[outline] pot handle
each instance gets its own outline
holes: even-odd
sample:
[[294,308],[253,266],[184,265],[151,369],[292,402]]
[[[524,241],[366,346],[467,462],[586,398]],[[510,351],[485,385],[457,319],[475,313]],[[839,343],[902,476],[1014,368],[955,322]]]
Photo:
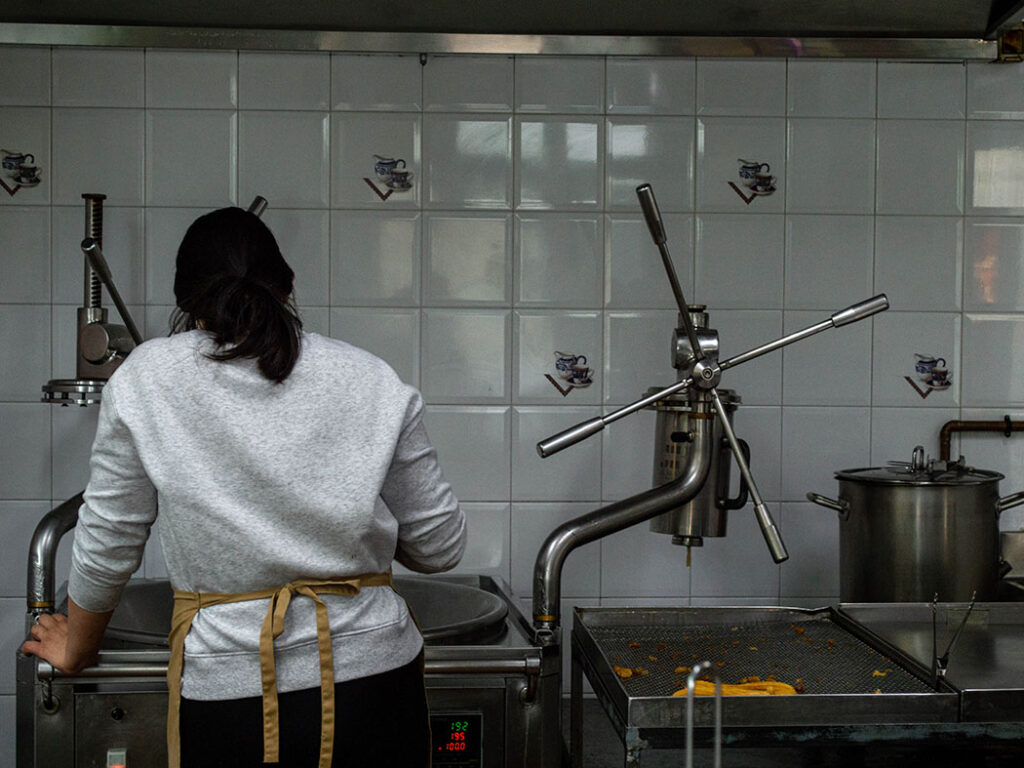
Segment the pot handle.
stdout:
[[996,505],[997,513],[1001,513],[1008,509],[1024,504],[1024,491],[1021,491],[999,499]]
[[[838,512],[840,520],[846,521],[849,517],[850,509],[850,503],[845,500],[837,501],[819,494],[809,492],[805,495],[809,501],[834,510]],[[1024,503],[1023,498],[1020,503]]]

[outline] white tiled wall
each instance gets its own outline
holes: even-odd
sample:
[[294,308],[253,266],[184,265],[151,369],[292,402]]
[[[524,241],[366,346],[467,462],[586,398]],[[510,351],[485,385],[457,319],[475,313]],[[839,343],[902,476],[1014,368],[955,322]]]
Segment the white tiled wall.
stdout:
[[[754,473],[786,539],[792,559],[773,566],[749,511],[732,513],[728,536],[693,552],[692,567],[668,540],[639,526],[584,548],[569,559],[563,593],[580,604],[823,604],[837,599],[838,526],[832,514],[805,501],[806,491],[835,492],[834,470],[908,458],[915,443],[936,454],[939,427],[951,418],[1023,418],[1024,389],[1024,75],[1019,67],[953,63],[466,56],[352,55],[0,47],[0,147],[33,154],[43,181],[0,196],[0,343],[6,357],[0,387],[0,524],[7,563],[22,563],[35,519],[84,485],[96,410],[56,409],[37,401],[44,380],[73,375],[75,309],[81,294],[82,192],[106,193],[105,248],[121,290],[149,337],[166,333],[175,247],[189,222],[208,208],[268,198],[266,218],[297,271],[296,296],[308,326],[377,352],[427,396],[427,427],[471,520],[471,546],[463,570],[501,575],[528,602],[535,551],[548,532],[565,519],[650,487],[654,416],[646,411],[615,423],[597,437],[544,461],[533,448],[538,439],[640,397],[648,387],[675,379],[669,356],[675,304],[632,192],[642,181],[654,184],[683,290],[690,302],[707,304],[725,358],[809,324],[877,292],[887,292],[893,308],[872,320],[822,335],[727,372],[722,385],[738,392],[737,432],[752,444]],[[968,435],[953,444],[975,464],[1007,473],[1003,493],[1022,489],[1024,440]],[[21,629],[22,568],[0,569],[1,634],[7,659]],[[926,389],[913,373],[918,353],[944,358],[953,380],[947,389]],[[405,160],[412,187],[392,189],[375,172],[376,155]],[[740,161],[757,162],[773,178],[771,194],[750,195],[739,176]],[[590,384],[559,378],[555,359],[570,356],[589,371]],[[6,662],[0,675],[0,712],[12,710],[13,680]],[[147,555],[142,575],[163,575],[158,548]],[[1007,515],[1003,527],[1019,526],[1024,516]]]

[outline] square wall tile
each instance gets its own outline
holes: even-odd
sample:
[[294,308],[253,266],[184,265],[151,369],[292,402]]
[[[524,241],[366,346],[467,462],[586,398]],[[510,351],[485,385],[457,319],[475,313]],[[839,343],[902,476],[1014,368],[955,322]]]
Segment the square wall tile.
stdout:
[[0,401],[38,402],[41,395],[40,387],[51,378],[50,341],[50,307],[44,304],[18,304],[12,305],[0,304],[0,349],[5,349],[4,376],[0,377]]
[[[616,214],[605,216],[605,230],[606,270],[604,286],[605,307],[615,309],[676,308],[676,302],[657,245],[653,242],[650,231],[641,215]],[[694,218],[691,214],[663,214],[662,219],[672,262],[682,291],[688,302],[693,300]]]
[[[781,310],[720,310],[710,306],[709,326],[719,331],[720,347],[719,361],[723,361],[781,337],[783,314]],[[782,351],[776,351],[730,369],[723,376],[720,386],[737,391],[745,405],[779,405],[782,401]]]
[[428,111],[512,112],[514,77],[514,59],[509,56],[478,56],[464,55],[448,56],[429,56],[423,70],[424,107]]
[[[953,313],[896,312],[888,311],[873,318],[874,332],[872,375],[872,404],[878,406],[954,407],[960,404],[959,394],[967,379],[960,364],[961,315]],[[940,383],[932,372],[931,368],[946,369],[948,384]]]
[[[786,164],[786,124],[784,119],[761,118],[749,119],[725,118],[702,118],[697,121],[697,148],[696,211],[771,213],[781,213],[785,208]],[[770,173],[774,178],[774,191],[754,196],[745,179],[739,175],[743,165],[758,165],[763,173]]]
[[513,389],[515,402],[534,403],[559,403],[596,405],[600,402],[601,384],[601,342],[602,326],[600,313],[594,312],[565,312],[519,311],[514,314],[516,325],[515,350],[516,361],[513,370]]
[[766,59],[698,59],[696,63],[697,84],[696,91],[696,107],[698,115],[722,115],[750,117],[784,115],[786,110],[786,61]]
[[542,459],[535,448],[538,442],[576,424],[599,416],[599,409],[585,407],[522,406],[513,408],[512,445],[512,474],[511,497],[518,501],[592,502],[597,507],[601,496],[601,437],[596,435],[570,448]]
[[788,63],[787,82],[788,114],[795,117],[819,117],[874,118],[876,103],[876,63],[871,61],[810,60],[790,59]]
[[971,118],[1017,120],[1024,119],[1024,85],[1019,72],[1014,72],[1013,68],[986,66],[989,62],[971,62],[966,65],[967,75],[967,116]]
[[0,105],[25,106],[45,106],[51,104],[51,48],[41,46],[22,46],[0,46]]
[[645,396],[647,390],[653,386],[664,387],[676,381],[680,377],[672,365],[672,332],[676,324],[677,311],[649,310],[632,312],[607,312],[605,316],[604,402],[626,404]]
[[451,572],[487,575],[508,581],[512,556],[512,545],[510,515],[510,506],[506,503],[471,503],[460,503],[466,518],[467,539],[465,551],[458,565]]
[[963,407],[1011,407],[1024,405],[1024,358],[1019,351],[1019,341],[1024,333],[1024,318],[1017,314],[965,314],[963,318],[963,337],[962,370],[971,371],[971,375],[962,377],[960,386]]
[[[649,409],[643,409],[607,425],[603,432],[602,461],[602,496],[605,503],[619,501],[648,490],[654,486],[654,477],[656,438],[656,412]],[[604,415],[614,410],[614,406],[607,406]]]
[[199,205],[221,207],[235,204],[237,200],[237,160],[238,148],[237,121],[234,113],[227,111],[149,110],[146,116],[147,151],[146,156],[147,190],[146,205]]
[[[8,162],[8,168],[0,169],[0,175],[7,189],[0,196],[0,206],[17,205],[45,205],[50,202],[53,185],[53,164],[50,153],[51,141],[51,110],[47,108],[27,107],[0,107],[0,139],[3,143],[2,159]],[[10,168],[16,162],[20,164],[32,164],[38,168],[37,175],[40,180],[36,185],[22,185],[18,181],[21,172],[19,167]]]
[[972,121],[968,123],[967,140],[967,199],[968,213],[987,215],[1024,215],[1024,128],[1019,120],[1014,122]]
[[[144,167],[155,159],[151,153],[147,158],[145,151],[147,129],[144,109],[94,109],[67,108],[52,110],[53,138],[53,199],[56,204],[80,205],[83,192],[107,194],[106,205],[142,205],[144,200]],[[188,146],[189,154],[196,147]]]
[[515,215],[515,303],[520,306],[549,307],[601,307],[603,299],[603,221],[600,215],[583,213],[569,214],[537,212]]
[[430,213],[424,217],[424,248],[423,301],[426,306],[471,306],[475,305],[506,306],[511,305],[512,239],[512,218],[510,214],[454,213],[450,214]]
[[876,200],[877,214],[896,214],[956,215],[963,213],[964,159],[964,140],[965,126],[962,121],[934,120],[884,120],[877,123],[877,183]]
[[791,597],[814,597],[827,598],[839,594],[839,519],[835,512],[810,503],[792,503],[782,505],[779,516],[780,530],[791,558],[780,565],[780,597],[783,601]]
[[957,119],[965,117],[966,81],[967,66],[960,62],[878,62],[878,118],[908,118]]
[[680,59],[609,57],[606,61],[607,114],[647,114],[690,115],[694,113],[696,60],[690,58]]
[[420,290],[420,254],[421,214],[405,211],[334,211],[331,215],[331,303],[335,305],[390,305],[413,306],[418,305]]
[[424,117],[424,180],[427,206],[435,208],[473,208],[506,209],[511,207],[512,195],[512,152],[511,119],[486,116],[462,116],[431,114]]
[[[144,243],[143,208],[111,207],[103,203],[102,214],[103,228],[102,249],[116,285],[124,301],[129,304],[139,304],[144,301],[145,257]],[[52,208],[53,246],[52,252],[53,302],[81,305],[83,298],[84,266],[86,259],[81,249],[81,243],[88,231],[84,223],[85,201],[80,200],[77,206],[56,206]],[[113,315],[117,311],[105,287],[102,292],[102,303]]]
[[597,119],[545,118],[516,118],[516,141],[518,166],[516,196],[516,206],[520,208],[554,208],[573,209],[600,208],[603,200],[603,164],[599,149],[603,144],[603,121]]
[[418,56],[409,55],[351,54],[331,54],[332,110],[417,111],[422,107],[422,91],[423,69]]
[[1024,220],[1011,218],[968,218],[966,222],[965,253],[965,284],[964,309],[977,311],[1024,311]]
[[622,118],[609,118],[607,123],[606,156],[606,208],[611,209],[623,209],[632,212],[638,209],[636,188],[643,183],[651,184],[657,195],[659,209],[664,212],[693,210],[694,200],[694,148],[695,144],[694,121],[690,118]]
[[[324,110],[330,107],[330,89],[331,59],[328,53],[315,53],[261,52],[241,51],[238,56],[239,107],[243,109],[302,110]],[[293,143],[288,146],[293,150],[297,144]]]
[[314,305],[325,306],[329,304],[330,269],[329,242],[330,216],[326,210],[283,210],[269,207],[261,218],[275,236],[282,254],[295,273],[293,296],[299,305],[308,307]]
[[[0,230],[3,246],[0,250],[0,268],[5,277],[0,283],[0,302],[26,302],[47,303],[51,301],[51,271],[50,262],[51,236],[50,211],[47,207],[0,206]],[[76,273],[81,277],[83,266]]]
[[150,108],[233,109],[238,105],[238,53],[233,51],[147,49],[146,54],[146,106]]
[[51,412],[54,406],[46,403],[36,402],[32,403],[0,403],[0,434],[11,436],[18,435],[17,440],[4,440],[0,446],[0,466],[4,466],[4,472],[0,474],[0,498],[7,500],[34,500],[50,498],[51,461],[50,426]]
[[[650,531],[648,523],[644,522],[607,536],[601,540],[602,547],[601,568],[602,598],[672,598],[678,604],[689,599],[692,568],[686,567],[686,548],[672,544],[670,536]],[[695,556],[699,558],[702,553],[698,548]],[[650,604],[642,600],[643,605]]]
[[604,113],[604,60],[599,57],[520,56],[515,59],[515,109],[519,112],[576,113]]
[[871,295],[873,274],[874,216],[857,216],[794,215],[786,218],[785,291],[785,306],[789,309],[816,309],[836,311]]
[[[52,456],[53,466],[61,469],[52,476],[50,498],[60,500],[70,498],[85,489],[90,477],[90,460],[100,408],[96,407],[53,407],[51,422]],[[67,535],[68,550],[74,536]]]
[[[263,195],[274,208],[326,208],[330,201],[330,176],[329,117],[327,112],[276,112],[240,112],[238,120],[238,172],[240,200],[245,207],[257,195]],[[290,147],[286,153],[280,152],[283,146]]]
[[431,441],[437,450],[443,473],[461,502],[478,501],[507,501],[510,497],[510,465],[511,427],[510,409],[506,407],[465,407],[428,405],[423,419]]
[[[336,112],[331,114],[331,203],[333,207],[376,208],[386,204],[389,208],[418,207],[422,183],[420,156],[420,116],[413,114],[401,114],[344,113]],[[376,164],[381,157],[405,161],[405,166],[411,173],[411,189],[395,191],[387,186],[388,179],[376,175]]]
[[[907,408],[874,406],[872,413],[870,466],[885,466],[891,461],[910,462],[914,446],[920,445],[925,448],[926,456],[938,458],[940,451],[940,435],[943,424],[960,418],[960,409],[955,407],[941,408]],[[959,454],[955,436],[950,455],[955,458]],[[971,463],[976,466],[989,466],[975,462],[972,456]]]
[[720,214],[706,214],[697,216],[696,245],[696,297],[688,299],[719,309],[781,309],[783,304],[784,218],[778,215],[753,216]]
[[[591,511],[595,505],[579,503],[562,502],[558,503],[516,503],[512,504],[511,539],[511,586],[514,594],[531,595],[533,591],[533,572],[538,554],[545,540],[557,527]],[[601,545],[598,540],[573,550],[566,559],[562,573],[561,594],[566,597],[598,597],[600,593],[600,563]]]
[[53,105],[57,106],[74,107],[144,107],[145,79],[145,64],[144,51],[140,49],[57,47],[52,50]]
[[[703,547],[695,548],[691,553],[691,596],[696,597],[739,598],[753,597],[778,598],[781,567],[774,563],[750,506],[740,510],[730,511],[726,537],[705,537]],[[772,504],[769,511],[779,525],[779,505]]]
[[387,308],[335,308],[330,309],[330,335],[377,355],[390,365],[404,382],[417,386],[419,381],[420,357],[420,322],[419,311],[415,309]]
[[510,313],[505,310],[459,310],[433,309],[423,311],[422,362],[422,392],[430,403],[487,403],[508,402],[510,379],[505,363],[510,359]]
[[944,311],[957,311],[961,308],[963,293],[963,220],[958,217],[923,217],[879,216],[874,219],[875,231],[875,260],[874,291],[888,295],[891,308],[899,310]]
[[146,210],[145,218],[146,265],[145,282],[147,303],[174,307],[176,303],[173,287],[177,251],[188,228],[198,217],[209,212],[208,208],[172,208],[164,209],[151,207]]
[[862,407],[784,407],[782,419],[782,471],[783,485],[782,498],[786,501],[805,501],[807,491],[812,491],[826,495],[834,494],[837,488],[834,473],[843,469],[867,466],[870,454],[870,409]]
[[869,214],[874,212],[875,173],[873,163],[875,143],[875,123],[871,120],[847,119],[790,119],[788,123],[788,142],[786,206],[788,212],[825,213],[856,213]]
[[[783,402],[788,405],[871,405],[871,322],[858,322],[820,333],[783,349]],[[784,333],[789,334],[827,319],[822,312],[787,311],[784,316]]]

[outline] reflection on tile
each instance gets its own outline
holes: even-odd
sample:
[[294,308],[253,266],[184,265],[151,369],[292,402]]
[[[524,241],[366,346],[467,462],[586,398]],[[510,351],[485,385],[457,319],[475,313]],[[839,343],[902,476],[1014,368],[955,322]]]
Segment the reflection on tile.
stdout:
[[71,107],[144,107],[145,76],[144,51],[135,49],[57,47],[52,50],[53,105]]
[[782,499],[788,501],[803,501],[808,490],[828,495],[834,492],[836,485],[834,472],[846,468],[866,466],[869,460],[870,448],[870,422],[869,409],[865,407],[784,407],[782,421],[782,476],[783,480]]
[[[242,112],[239,117],[238,160],[239,198],[246,207],[258,194],[271,201],[274,208],[326,208],[329,201],[329,120],[326,112]],[[289,150],[283,157],[280,152],[281,146],[288,146]]]
[[960,121],[934,120],[888,120],[877,123],[877,189],[876,196],[877,214],[895,214],[955,215],[963,212],[964,123]]
[[343,110],[418,111],[422,104],[422,67],[417,56],[412,55],[348,54],[332,54],[331,59],[332,109]]
[[956,119],[965,117],[965,70],[970,69],[959,62],[878,62],[878,118],[941,118]]
[[694,59],[666,59],[611,57],[606,60],[607,92],[607,110],[609,114],[693,114],[694,108],[696,63]]
[[606,173],[607,185],[607,207],[636,211],[638,205],[636,189],[640,184],[649,183],[656,192],[659,208],[663,212],[684,211],[693,209],[694,159],[694,124],[691,118],[609,118],[607,125]]
[[966,310],[987,311],[1024,311],[1024,224],[1024,220],[1008,218],[973,218],[967,220],[965,255],[965,289],[964,306]]
[[437,450],[442,471],[460,502],[494,500],[501,501],[509,499],[511,430],[510,411],[508,407],[466,407],[427,405],[424,422],[431,441]]
[[512,199],[512,167],[511,118],[435,115],[431,114],[424,118],[424,142],[426,204],[435,208],[510,208]]
[[697,59],[697,86],[696,95],[697,115],[767,116],[772,115],[784,115],[786,107],[786,62],[781,60],[707,59]]
[[456,310],[432,309],[423,312],[422,361],[422,391],[429,402],[466,403],[493,403],[506,401],[509,394],[509,378],[505,362],[509,360],[509,312],[505,310]]
[[510,304],[512,231],[511,216],[506,214],[492,215],[466,213],[462,214],[427,214],[424,220],[424,305],[475,305],[506,306]]
[[[46,207],[0,206],[0,229],[3,245],[0,249],[0,267],[5,277],[0,283],[0,302],[36,302],[45,303],[51,301],[50,236],[50,212]],[[77,273],[81,277],[81,269]]]
[[783,217],[774,215],[757,216],[713,214],[697,216],[696,245],[696,300],[711,307],[725,309],[773,309],[782,307],[784,238]]
[[536,443],[579,422],[599,416],[599,409],[586,407],[521,406],[513,408],[512,461],[512,498],[522,501],[549,501],[598,502],[601,496],[600,473],[601,437],[596,435],[566,450],[542,459],[536,449]]
[[235,204],[237,199],[236,180],[237,176],[236,159],[238,147],[237,125],[234,113],[226,111],[148,110],[146,122],[147,143],[150,149],[146,154],[147,205],[197,205],[220,207]]
[[792,119],[788,122],[789,148],[787,171],[786,205],[789,212],[852,213],[872,213],[874,208],[875,174],[871,160],[875,145],[875,123],[871,120],[833,119]]
[[962,370],[971,372],[971,376],[962,378],[961,391],[963,407],[1010,407],[1024,405],[1024,357],[1010,352],[1019,348],[1020,339],[1024,337],[1024,318],[1016,314],[965,314],[963,320]]
[[418,301],[420,281],[420,214],[408,212],[377,212],[335,211],[331,218],[331,303],[336,304],[413,305]]
[[[305,53],[250,51],[240,51],[238,61],[239,105],[241,109],[305,109],[318,110],[327,109],[329,105],[330,73],[330,55],[326,53]],[[293,142],[290,147],[293,151],[299,142]]]
[[875,75],[876,63],[868,61],[805,60],[796,59],[788,62],[787,84],[788,114],[792,116],[809,117],[856,117],[873,118],[875,114]]
[[540,307],[598,307],[602,305],[603,266],[602,220],[598,214],[564,214],[532,213],[515,216],[516,261],[514,274],[518,277],[515,293],[516,305]]
[[[782,212],[785,206],[786,182],[786,123],[784,119],[762,118],[747,119],[733,118],[702,118],[697,121],[697,156],[696,206],[698,211],[747,212],[751,213]],[[757,166],[760,172],[774,176],[774,192],[751,197],[751,191],[740,174],[743,165]]]
[[1001,67],[987,67],[981,62],[969,62],[967,66],[967,115],[971,118],[1017,120],[1024,119],[1024,86],[1018,74]]
[[[593,504],[562,502],[558,503],[520,503],[512,505],[511,570],[511,586],[514,594],[531,595],[533,590],[533,569],[541,546],[549,534],[558,526],[592,510]],[[566,560],[562,575],[561,592],[564,597],[598,597],[600,593],[600,542],[595,541],[572,551]]]
[[886,216],[875,218],[875,266],[874,291],[887,293],[891,308],[899,310],[957,311],[961,308],[963,260],[963,221],[957,217],[917,217]]
[[871,294],[872,283],[874,218],[867,216],[788,216],[786,222],[785,288],[785,306],[792,309],[818,309],[835,311]]
[[[650,231],[641,215],[616,214],[605,216],[605,245],[607,256],[605,287],[605,302],[607,307],[617,309],[672,308],[677,305],[657,247],[652,240]],[[693,294],[693,259],[694,217],[689,214],[663,214],[662,219],[673,264],[684,296],[691,301]]]
[[516,108],[517,112],[598,113],[604,112],[604,60],[596,57],[574,57],[538,56],[534,57],[517,57],[515,64],[515,84]]
[[509,56],[474,56],[464,55],[446,56],[430,56],[423,71],[424,104],[427,111],[453,111],[512,112],[514,77],[514,59]]
[[[871,401],[870,375],[871,369],[871,322],[860,322],[833,329],[804,340],[783,350],[783,402],[787,405],[869,405]],[[822,320],[822,312],[793,312],[787,311],[784,316],[784,333],[788,334],[813,325]]]
[[[336,112],[331,114],[331,199],[333,207],[377,208],[386,204],[389,208],[417,206],[421,196],[420,189],[423,184],[420,157],[420,118],[418,114],[385,114]],[[396,191],[387,186],[388,179],[376,173],[377,161],[382,157],[405,161],[405,166],[411,173],[411,189]]]
[[677,311],[661,310],[631,312],[607,312],[605,316],[605,381],[603,390],[605,402],[625,404],[641,398],[651,386],[666,386],[678,378],[678,374],[671,366],[671,333],[675,326]]
[[993,215],[1024,215],[1024,129],[1019,122],[973,121],[968,124],[967,204],[969,213]]
[[146,104],[148,108],[231,109],[238,105],[238,54],[232,51],[194,50],[187,51],[148,49],[146,53]]
[[603,123],[598,120],[553,118],[520,118],[516,122],[518,167],[516,197],[516,206],[524,208],[596,208],[602,204],[602,165],[599,149],[603,140]]
[[403,381],[416,386],[419,380],[419,352],[420,322],[419,311],[415,309],[362,308],[331,308],[330,313],[330,335],[360,348],[364,349],[381,358],[392,367]]
[[516,327],[516,363],[513,367],[515,402],[540,403],[598,404],[600,400],[602,371],[601,358],[601,316],[595,312],[568,312],[520,311],[515,313]]

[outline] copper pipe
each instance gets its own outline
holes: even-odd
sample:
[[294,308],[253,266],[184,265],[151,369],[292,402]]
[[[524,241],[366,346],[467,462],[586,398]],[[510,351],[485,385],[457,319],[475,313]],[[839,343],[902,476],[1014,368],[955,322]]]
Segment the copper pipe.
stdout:
[[1009,438],[1014,431],[1024,431],[1024,422],[1018,421],[1011,421],[1008,415],[1001,421],[964,421],[956,420],[950,421],[943,425],[940,432],[940,460],[948,461],[950,457],[951,437],[954,432],[999,432]]

